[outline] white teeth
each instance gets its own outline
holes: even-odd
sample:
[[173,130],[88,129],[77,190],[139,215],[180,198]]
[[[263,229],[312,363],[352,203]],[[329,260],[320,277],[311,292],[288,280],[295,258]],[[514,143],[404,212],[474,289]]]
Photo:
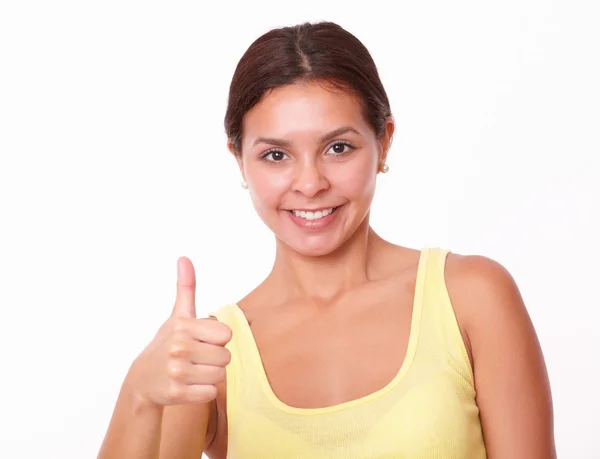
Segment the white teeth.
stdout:
[[332,213],[335,208],[326,209],[314,212],[306,211],[301,211],[293,210],[292,213],[297,217],[303,218],[307,220],[317,220],[322,218]]

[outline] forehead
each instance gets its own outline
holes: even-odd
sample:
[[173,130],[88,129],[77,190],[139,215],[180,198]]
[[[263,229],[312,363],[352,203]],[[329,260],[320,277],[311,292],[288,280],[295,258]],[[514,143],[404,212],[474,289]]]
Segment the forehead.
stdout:
[[312,82],[310,83],[294,84],[274,89],[265,95],[262,100],[245,115],[243,123],[244,143],[258,137],[267,135],[272,137],[287,138],[298,134],[319,135],[337,129],[341,126],[352,126],[362,134],[366,136],[370,128],[363,115],[362,105],[358,99],[348,92],[323,83]]

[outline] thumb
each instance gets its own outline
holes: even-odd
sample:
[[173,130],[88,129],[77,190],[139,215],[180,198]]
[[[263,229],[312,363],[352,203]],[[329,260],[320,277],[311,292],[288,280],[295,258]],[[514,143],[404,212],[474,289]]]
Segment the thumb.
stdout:
[[186,257],[179,257],[177,264],[177,292],[175,304],[172,314],[174,316],[192,318],[196,318],[195,296],[196,286],[196,280],[194,267],[191,261]]

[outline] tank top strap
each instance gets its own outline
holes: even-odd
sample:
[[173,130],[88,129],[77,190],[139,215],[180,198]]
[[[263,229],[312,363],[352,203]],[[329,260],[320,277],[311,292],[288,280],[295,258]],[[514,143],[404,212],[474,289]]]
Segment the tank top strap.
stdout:
[[445,267],[447,256],[450,252],[446,249],[434,247],[425,249],[424,265],[424,273],[422,277],[421,296],[420,340],[416,358],[422,361],[434,362],[442,368],[448,368],[463,380],[468,386],[474,389],[474,380],[473,373],[464,342],[448,291],[445,279]]
[[268,384],[262,366],[261,358],[249,325],[245,316],[237,304],[233,303],[221,307],[208,315],[214,317],[219,321],[229,326],[232,331],[232,338],[225,347],[231,352],[231,360],[226,372],[227,390],[227,398],[233,402],[228,404],[228,413],[230,413],[234,406],[238,406],[245,399],[251,398],[255,399],[261,397],[264,392],[264,386]]
[[[236,379],[239,378],[239,369],[242,362],[244,362],[244,356],[239,353],[245,347],[240,343],[240,331],[241,325],[235,309],[237,306],[234,304],[227,304],[214,311],[209,313],[209,317],[215,318],[220,322],[229,326],[232,331],[232,339],[224,346],[230,351],[231,357],[231,362],[227,365],[226,376],[227,392],[229,401],[230,396],[236,393]],[[228,403],[228,411],[233,404]]]

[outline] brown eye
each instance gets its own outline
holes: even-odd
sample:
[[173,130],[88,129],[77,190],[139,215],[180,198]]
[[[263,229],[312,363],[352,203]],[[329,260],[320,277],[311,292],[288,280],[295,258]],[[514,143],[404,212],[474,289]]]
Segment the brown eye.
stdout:
[[339,142],[334,144],[328,150],[334,155],[342,155],[353,149],[354,147],[347,143],[343,142]]
[[339,154],[343,153],[345,148],[345,145],[341,144],[336,144],[332,147],[334,152],[334,153]]
[[271,151],[262,156],[262,158],[268,161],[273,162],[280,162],[285,159],[287,155],[280,151],[278,151],[274,150],[276,151]]

